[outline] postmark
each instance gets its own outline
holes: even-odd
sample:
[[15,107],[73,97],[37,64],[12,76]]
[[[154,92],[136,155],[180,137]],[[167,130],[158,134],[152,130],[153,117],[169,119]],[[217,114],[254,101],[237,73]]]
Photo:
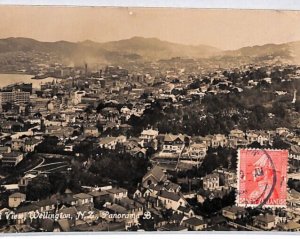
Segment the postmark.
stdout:
[[262,149],[240,149],[238,152],[239,155],[238,160],[238,168],[237,172],[238,184],[237,205],[244,207],[286,207],[287,183],[287,174],[288,154],[288,150]]

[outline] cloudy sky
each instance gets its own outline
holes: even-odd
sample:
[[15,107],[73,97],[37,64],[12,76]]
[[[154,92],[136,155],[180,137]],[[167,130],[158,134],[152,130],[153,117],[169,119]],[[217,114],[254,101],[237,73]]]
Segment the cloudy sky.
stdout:
[[153,37],[173,42],[194,45],[205,44],[217,47],[221,49],[235,49],[246,46],[259,45],[270,43],[281,43],[300,40],[300,12],[292,11],[234,10],[212,10],[164,8],[118,8],[84,7],[24,7],[0,6],[0,38],[15,37],[28,37],[43,41],[52,41],[65,40],[74,42],[88,40],[103,42],[130,38],[134,36]]

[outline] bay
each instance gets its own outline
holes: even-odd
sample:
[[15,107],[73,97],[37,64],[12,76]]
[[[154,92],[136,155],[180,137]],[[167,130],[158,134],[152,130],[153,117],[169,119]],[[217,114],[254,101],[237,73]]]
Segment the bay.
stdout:
[[13,84],[18,83],[32,83],[33,88],[40,89],[41,84],[48,83],[46,82],[51,82],[57,78],[49,77],[48,77],[44,79],[32,79],[33,76],[32,75],[20,74],[0,74],[0,88]]

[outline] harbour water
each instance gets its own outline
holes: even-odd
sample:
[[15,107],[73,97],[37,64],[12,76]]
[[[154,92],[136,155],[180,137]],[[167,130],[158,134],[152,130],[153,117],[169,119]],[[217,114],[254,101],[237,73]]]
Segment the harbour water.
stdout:
[[43,79],[32,79],[33,76],[32,75],[20,74],[0,74],[0,88],[5,87],[5,86],[17,83],[32,83],[33,87],[33,88],[40,89],[40,85],[47,82],[52,82],[55,78],[50,77]]

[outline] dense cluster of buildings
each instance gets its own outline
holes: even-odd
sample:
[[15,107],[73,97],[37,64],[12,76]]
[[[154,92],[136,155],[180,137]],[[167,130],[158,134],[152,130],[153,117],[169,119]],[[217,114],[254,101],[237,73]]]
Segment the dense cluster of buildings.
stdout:
[[[223,198],[236,189],[237,178],[235,170],[218,168],[198,180],[191,191],[191,179],[181,178],[174,181],[174,174],[196,167],[200,167],[207,155],[209,149],[224,148],[236,149],[255,143],[259,145],[272,147],[275,138],[279,138],[290,146],[290,177],[299,180],[300,138],[297,128],[292,128],[278,127],[274,130],[249,130],[243,131],[237,128],[232,129],[228,134],[216,134],[202,136],[170,133],[163,133],[151,125],[146,126],[134,136],[130,134],[134,127],[131,119],[140,119],[154,102],[160,102],[165,108],[171,105],[177,108],[195,101],[200,102],[207,95],[240,93],[257,85],[259,80],[250,80],[245,84],[233,82],[219,70],[204,74],[202,82],[191,88],[191,84],[195,81],[192,73],[186,73],[184,69],[166,71],[162,75],[155,65],[146,70],[132,73],[121,67],[110,66],[97,72],[87,73],[87,69],[80,73],[68,68],[61,70],[64,79],[42,84],[40,89],[34,89],[27,85],[16,85],[0,91],[1,114],[0,121],[1,134],[0,139],[1,178],[2,185],[9,194],[7,204],[0,208],[2,226],[0,230],[5,232],[46,231],[92,231],[115,230],[144,230],[148,229],[166,231],[207,230],[275,230],[300,231],[299,208],[300,193],[295,190],[289,190],[287,208],[279,210],[262,210],[255,216],[250,215],[248,210],[232,205],[223,207],[216,215],[203,216],[191,201],[196,199],[196,206],[214,198]],[[128,192],[128,189],[110,185],[103,187],[88,185],[82,189],[82,193],[74,193],[68,189],[62,194],[56,194],[42,200],[27,202],[25,186],[36,177],[60,170],[67,170],[70,165],[63,162],[39,161],[37,165],[30,167],[30,160],[38,145],[51,136],[55,136],[68,157],[75,158],[74,149],[87,138],[95,138],[97,148],[120,152],[120,148],[138,159],[149,157],[148,150],[154,150],[149,159],[152,165],[144,176],[134,192]],[[295,73],[289,79],[300,79],[300,72],[293,66],[280,66],[294,69]],[[6,169],[21,173],[21,177],[11,179],[10,173],[4,173]],[[65,157],[56,152],[43,157]],[[247,72],[255,69],[254,65],[239,70]],[[263,79],[267,84],[273,84],[270,76]],[[190,190],[181,190],[186,186]]]

